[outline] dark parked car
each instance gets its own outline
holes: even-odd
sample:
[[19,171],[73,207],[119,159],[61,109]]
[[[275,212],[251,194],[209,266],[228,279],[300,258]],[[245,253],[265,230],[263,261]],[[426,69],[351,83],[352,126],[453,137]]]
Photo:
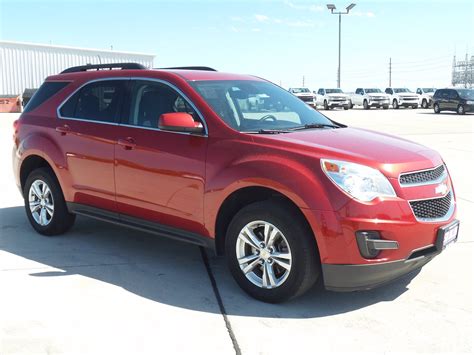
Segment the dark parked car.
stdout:
[[454,111],[461,115],[467,112],[474,112],[474,89],[453,88],[451,89],[437,89],[433,97],[433,108],[435,113],[439,113],[442,111]]

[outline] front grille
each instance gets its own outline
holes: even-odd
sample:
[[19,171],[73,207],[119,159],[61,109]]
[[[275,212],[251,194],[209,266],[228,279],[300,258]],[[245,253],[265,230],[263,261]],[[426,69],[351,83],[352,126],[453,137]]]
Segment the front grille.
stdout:
[[431,220],[440,219],[446,216],[450,209],[452,202],[452,194],[450,191],[447,195],[441,198],[430,199],[426,200],[410,201],[410,205],[417,219],[427,220]]
[[301,100],[305,102],[313,102],[313,98],[311,97],[300,97]]
[[445,165],[441,165],[432,169],[416,172],[411,173],[407,173],[400,175],[400,185],[404,185],[423,184],[438,181],[445,173]]
[[414,100],[418,100],[418,98],[416,97],[403,97],[400,99],[407,101]]

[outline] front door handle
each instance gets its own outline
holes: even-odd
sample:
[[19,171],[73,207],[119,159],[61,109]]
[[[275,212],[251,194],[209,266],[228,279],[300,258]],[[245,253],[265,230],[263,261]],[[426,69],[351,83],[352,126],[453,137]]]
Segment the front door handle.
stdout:
[[69,126],[67,125],[62,125],[64,126],[59,126],[55,128],[56,132],[58,132],[62,135],[66,135],[66,134],[71,132],[71,130]]
[[128,137],[124,139],[118,139],[117,144],[121,146],[126,150],[131,150],[135,148],[136,146],[135,140],[131,137]]

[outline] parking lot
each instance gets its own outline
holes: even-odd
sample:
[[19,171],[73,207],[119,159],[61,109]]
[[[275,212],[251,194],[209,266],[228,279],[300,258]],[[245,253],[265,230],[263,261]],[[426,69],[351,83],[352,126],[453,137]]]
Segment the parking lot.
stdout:
[[474,115],[433,114],[431,109],[370,110],[354,109],[323,111],[329,117],[342,123],[397,135],[437,149],[444,157],[454,182],[458,204],[458,217],[461,221],[459,240],[421,270],[379,289],[354,293],[334,293],[315,288],[302,297],[283,304],[271,305],[254,300],[241,291],[227,270],[224,259],[213,256],[209,250],[204,258],[199,247],[157,237],[79,217],[73,229],[64,236],[50,238],[37,235],[27,222],[20,195],[15,185],[11,169],[12,123],[16,115],[0,113],[0,185],[2,193],[0,200],[0,354],[55,354],[59,353],[96,354],[180,353],[245,354],[356,352],[388,353],[393,352],[448,352],[471,353],[473,327],[472,308],[473,286],[473,240],[474,191],[472,186],[474,130]]

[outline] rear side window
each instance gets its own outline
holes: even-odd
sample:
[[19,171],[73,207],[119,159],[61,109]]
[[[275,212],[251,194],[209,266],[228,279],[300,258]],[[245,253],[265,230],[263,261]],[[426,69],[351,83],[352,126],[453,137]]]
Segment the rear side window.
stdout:
[[125,81],[121,80],[107,80],[89,84],[84,87],[65,102],[60,109],[61,116],[67,118],[75,118],[93,121],[110,122],[114,122],[120,108],[121,98],[123,94]]
[[29,101],[24,110],[24,112],[29,112],[33,110],[42,104],[61,90],[69,84],[69,82],[44,82],[38,90]]

